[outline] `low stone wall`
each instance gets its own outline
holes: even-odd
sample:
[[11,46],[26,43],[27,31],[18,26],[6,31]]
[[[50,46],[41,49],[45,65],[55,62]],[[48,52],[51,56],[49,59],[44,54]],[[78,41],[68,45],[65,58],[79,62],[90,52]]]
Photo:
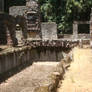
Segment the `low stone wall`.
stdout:
[[33,61],[31,53],[31,48],[27,47],[24,47],[20,48],[11,48],[6,50],[2,52],[0,52],[0,75],[1,75],[9,71],[10,70],[15,69],[13,68],[17,68],[22,65],[25,64],[30,63],[31,65]]
[[[61,48],[57,47],[49,48],[51,47],[42,47],[32,48],[28,46],[24,47],[20,47],[16,48],[11,47],[13,48],[9,48],[0,52],[0,81],[2,81],[16,73],[20,71],[20,70],[25,68],[27,64],[28,65],[32,65],[33,62],[42,62],[40,61],[45,62],[57,62],[61,61],[64,57],[66,57],[69,51],[67,51],[69,50],[65,51]],[[23,67],[23,68],[20,67],[24,66]],[[4,77],[6,78],[3,78]],[[57,81],[57,78],[56,79]]]
[[[70,56],[66,55],[68,56],[62,60],[61,61],[56,67],[54,71],[53,73],[52,71],[52,73],[50,76],[49,75],[47,80],[43,80],[45,81],[38,87],[40,88],[37,88],[33,91],[36,92],[57,92],[57,89],[59,85],[60,80],[64,80],[63,79],[65,72],[68,68],[69,67],[70,67],[71,60],[71,56],[69,55]],[[48,82],[48,80],[49,80],[49,81]]]
[[12,16],[5,13],[0,13],[0,45],[6,45],[6,44],[15,46],[17,43],[16,34],[15,36],[16,23],[16,19]]
[[37,47],[32,49],[32,52],[34,56],[33,55],[34,59],[35,62],[39,61],[42,62],[40,61],[47,62],[59,62],[67,55],[70,50],[71,49],[66,49],[66,50],[61,47],[45,47],[41,46],[43,47]]

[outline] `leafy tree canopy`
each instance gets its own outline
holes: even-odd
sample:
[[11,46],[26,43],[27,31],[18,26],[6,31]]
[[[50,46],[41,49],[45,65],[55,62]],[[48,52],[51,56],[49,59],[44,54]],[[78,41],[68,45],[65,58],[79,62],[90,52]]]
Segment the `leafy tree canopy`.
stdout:
[[85,20],[89,20],[90,16],[90,12],[92,5],[92,0],[38,0],[41,6],[41,10],[43,21],[55,21],[58,25],[58,29],[61,30],[62,30],[62,32],[68,31],[69,33],[72,29],[72,24],[74,20],[83,20],[81,21]]

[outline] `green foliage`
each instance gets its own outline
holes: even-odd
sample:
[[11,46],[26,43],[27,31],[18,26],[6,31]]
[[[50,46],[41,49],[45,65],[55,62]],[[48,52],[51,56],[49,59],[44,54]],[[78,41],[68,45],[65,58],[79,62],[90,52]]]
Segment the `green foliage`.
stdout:
[[85,20],[89,20],[90,16],[90,10],[92,6],[92,0],[39,0],[39,2],[41,6],[41,10],[43,21],[55,21],[58,25],[58,29],[61,30],[63,31],[61,32],[66,32],[72,30],[72,24],[74,20],[83,20],[81,21]]

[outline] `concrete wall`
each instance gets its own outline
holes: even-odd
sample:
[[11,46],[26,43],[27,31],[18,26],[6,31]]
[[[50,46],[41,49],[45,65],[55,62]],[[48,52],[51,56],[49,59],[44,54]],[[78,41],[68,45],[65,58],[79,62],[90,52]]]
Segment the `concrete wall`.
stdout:
[[[0,13],[0,44],[8,44],[9,46],[9,43],[12,43],[13,46],[16,45],[16,39],[15,35],[16,23],[16,19],[12,16],[5,13]],[[11,39],[12,41],[13,42],[10,41]],[[8,40],[8,38],[9,38],[9,39]]]

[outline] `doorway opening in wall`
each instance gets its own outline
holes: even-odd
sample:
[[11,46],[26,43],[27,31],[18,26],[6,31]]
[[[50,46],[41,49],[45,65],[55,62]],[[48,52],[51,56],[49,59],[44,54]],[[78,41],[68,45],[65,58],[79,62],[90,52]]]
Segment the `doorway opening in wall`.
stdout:
[[29,13],[27,14],[27,18],[29,25],[30,23],[34,24],[36,22],[37,18],[36,14],[34,13]]
[[90,34],[90,25],[88,24],[79,24],[78,27],[78,34]]
[[9,11],[9,7],[14,6],[25,6],[26,4],[26,0],[4,0],[4,11],[8,13]]

